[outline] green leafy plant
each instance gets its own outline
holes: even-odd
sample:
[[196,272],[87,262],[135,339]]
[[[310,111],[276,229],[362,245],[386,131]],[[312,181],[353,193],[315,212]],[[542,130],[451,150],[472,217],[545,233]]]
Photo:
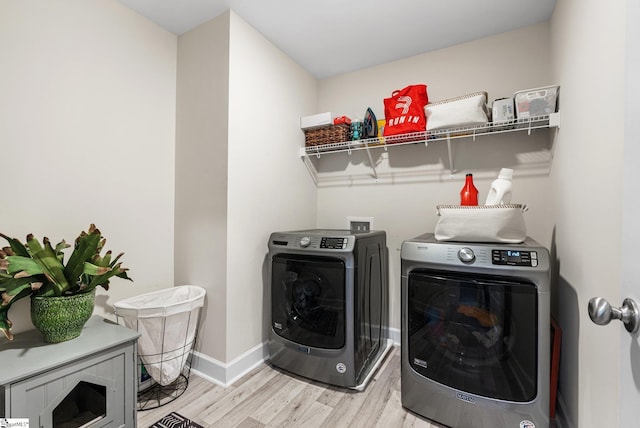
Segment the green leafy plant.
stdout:
[[112,259],[112,252],[108,251],[101,256],[106,241],[93,223],[87,232],[83,231],[76,239],[73,251],[65,265],[63,249],[72,247],[63,240],[53,247],[48,238],[44,237],[41,244],[32,234],[28,234],[25,245],[20,240],[0,234],[10,245],[0,249],[0,329],[9,340],[14,339],[11,331],[12,323],[7,316],[12,304],[22,298],[29,296],[63,296],[91,292],[99,285],[108,291],[110,278],[115,276],[132,281],[127,275],[128,269],[122,267],[120,260],[124,252]]

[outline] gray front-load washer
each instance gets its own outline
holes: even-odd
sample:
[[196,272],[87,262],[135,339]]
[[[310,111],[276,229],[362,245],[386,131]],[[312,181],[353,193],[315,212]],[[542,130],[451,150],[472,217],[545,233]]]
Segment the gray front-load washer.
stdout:
[[270,234],[269,244],[271,323],[269,342],[270,362],[277,367],[304,377],[334,385],[362,390],[392,345],[388,337],[388,264],[385,231],[354,233],[347,230],[333,230],[315,229]]
[[549,424],[550,398],[550,264],[548,251],[531,238],[520,244],[438,242],[431,233],[404,242],[401,251],[401,351],[401,400],[404,407],[431,420],[456,428],[547,428]]

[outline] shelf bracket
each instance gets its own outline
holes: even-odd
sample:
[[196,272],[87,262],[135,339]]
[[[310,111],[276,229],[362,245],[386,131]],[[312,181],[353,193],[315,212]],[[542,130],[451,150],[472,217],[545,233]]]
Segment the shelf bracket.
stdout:
[[[317,171],[306,151],[305,149],[301,149],[302,158],[304,163],[308,170],[313,180],[315,185],[317,186],[319,182],[319,176]],[[318,152],[318,158],[320,157]]]
[[453,162],[453,158],[451,142],[451,138],[450,133],[447,133],[447,144],[448,154],[450,169],[450,178],[453,178],[453,173],[454,169]]
[[378,180],[378,177],[374,162],[373,161],[370,150],[368,144],[365,144],[365,148],[371,167],[373,171],[373,175],[376,180]]

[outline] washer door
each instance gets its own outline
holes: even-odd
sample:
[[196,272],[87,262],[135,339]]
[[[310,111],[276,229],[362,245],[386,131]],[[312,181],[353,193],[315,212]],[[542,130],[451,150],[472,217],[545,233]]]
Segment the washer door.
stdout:
[[529,402],[537,397],[538,316],[537,290],[534,284],[509,278],[422,270],[415,270],[408,274],[408,331],[409,363],[416,372],[437,382],[459,390],[482,396],[516,402]]
[[271,297],[272,307],[272,328],[277,335],[296,343],[311,347],[333,349],[341,349],[345,343],[345,265],[342,260],[331,257],[309,256],[285,254],[276,254],[272,260]]

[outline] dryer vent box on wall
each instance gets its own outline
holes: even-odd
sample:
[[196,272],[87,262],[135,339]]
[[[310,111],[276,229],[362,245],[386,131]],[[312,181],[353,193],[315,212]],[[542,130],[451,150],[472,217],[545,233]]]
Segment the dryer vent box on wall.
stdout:
[[373,217],[355,217],[349,216],[347,218],[348,228],[351,233],[358,233],[367,232],[373,229]]

